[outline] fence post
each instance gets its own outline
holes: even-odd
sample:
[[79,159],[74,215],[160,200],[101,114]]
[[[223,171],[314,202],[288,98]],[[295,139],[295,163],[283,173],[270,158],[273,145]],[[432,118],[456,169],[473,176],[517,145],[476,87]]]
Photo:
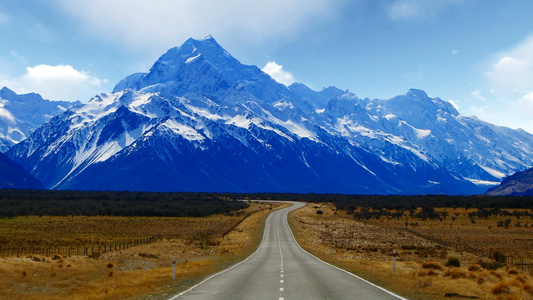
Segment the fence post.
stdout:
[[175,280],[176,270],[176,259],[174,256],[172,262],[173,268],[172,275],[172,279]]

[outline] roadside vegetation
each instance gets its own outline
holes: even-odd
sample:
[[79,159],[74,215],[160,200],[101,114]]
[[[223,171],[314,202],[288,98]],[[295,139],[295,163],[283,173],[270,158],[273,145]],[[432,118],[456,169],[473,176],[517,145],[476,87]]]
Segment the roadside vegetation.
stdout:
[[[466,296],[479,299],[533,299],[533,261],[526,259],[533,256],[533,226],[532,211],[528,209],[444,207],[428,206],[426,201],[423,206],[415,208],[385,209],[374,204],[366,206],[336,206],[330,203],[311,204],[289,216],[289,222],[300,244],[308,251],[329,262],[340,266],[402,295],[410,299],[462,299]],[[396,273],[392,269],[393,249],[398,251]]]
[[[91,192],[0,190],[0,257],[0,275],[0,299],[113,299],[136,298],[165,299],[193,285],[207,275],[222,269],[252,253],[260,241],[264,221],[271,210],[279,208],[279,204],[230,200],[288,200],[309,202],[308,206],[289,215],[289,222],[298,240],[303,247],[326,261],[340,266],[411,299],[460,299],[466,296],[481,299],[533,299],[533,269],[529,257],[533,257],[533,197],[439,196],[367,196],[324,194],[249,194]],[[96,247],[109,250],[94,252],[63,252],[61,248]],[[172,257],[177,257],[176,282],[171,279]],[[396,273],[392,272],[392,250],[398,251]],[[13,251],[14,247],[32,249],[32,253]]]
[[[92,256],[59,254],[52,252],[49,256],[37,255],[26,255],[22,257],[0,257],[0,291],[0,299],[116,299],[135,298],[166,299],[193,285],[209,274],[219,271],[251,254],[260,242],[264,219],[273,210],[279,208],[280,204],[262,203],[246,203],[244,208],[220,214],[202,217],[144,217],[100,216],[25,216],[0,219],[0,239],[3,243],[32,245],[36,247],[60,247],[64,245],[91,244],[97,242],[124,240],[146,236],[160,236],[153,243],[140,245],[117,251],[110,251]],[[176,270],[176,281],[172,280],[172,257],[177,259]]]

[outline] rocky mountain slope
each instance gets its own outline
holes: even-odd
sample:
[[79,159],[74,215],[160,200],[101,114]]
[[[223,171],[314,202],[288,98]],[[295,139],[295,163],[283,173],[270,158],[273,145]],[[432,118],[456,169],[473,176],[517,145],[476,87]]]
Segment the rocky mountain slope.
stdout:
[[517,196],[533,196],[533,168],[527,170],[522,172],[518,172],[512,175],[505,178],[504,179],[499,186],[492,188],[486,193],[487,195],[496,196],[514,195]]
[[39,94],[32,93],[19,95],[5,87],[0,90],[0,152],[6,152],[9,148],[30,136],[31,132],[39,127],[51,118],[64,112],[73,106],[77,105],[81,105],[81,102],[55,101],[44,100]]
[[484,192],[491,185],[496,185],[504,176],[533,166],[533,136],[525,131],[495,126],[472,117],[462,116],[450,103],[437,98],[430,98],[424,91],[411,89],[406,94],[387,100],[360,99],[355,94],[332,87],[316,92],[302,84],[282,85],[254,66],[243,65],[222,48],[211,36],[200,39],[191,39],[162,55],[147,73],[136,73],[119,82],[111,94],[100,94],[83,106],[75,107],[52,119],[34,132],[31,137],[13,147],[7,154],[42,181],[47,188],[64,189],[175,191],[356,193],[367,194],[420,194],[433,193],[468,194]]

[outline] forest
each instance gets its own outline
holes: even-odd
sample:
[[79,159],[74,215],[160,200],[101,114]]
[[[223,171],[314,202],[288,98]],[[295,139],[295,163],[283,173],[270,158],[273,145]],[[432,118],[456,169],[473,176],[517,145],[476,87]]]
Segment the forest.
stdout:
[[26,190],[4,189],[0,191],[0,218],[10,218],[18,216],[142,216],[177,217],[199,217],[227,213],[237,210],[248,208],[248,204],[242,201],[231,201],[225,200],[216,195],[207,193],[159,193],[137,192],[60,191]]
[[0,189],[0,218],[35,215],[64,216],[74,215],[93,216],[131,216],[198,217],[227,213],[248,207],[247,202],[234,200],[265,200],[288,201],[301,201],[314,203],[327,202],[333,203],[337,209],[351,212],[360,209],[411,210],[424,207],[429,211],[433,208],[445,207],[454,208],[475,208],[483,210],[480,214],[488,213],[490,209],[533,209],[533,197],[527,196],[483,196],[479,195],[467,196],[432,195],[357,195],[335,194],[302,194],[280,193],[182,193],[178,192],[166,193],[111,191],[55,191]]

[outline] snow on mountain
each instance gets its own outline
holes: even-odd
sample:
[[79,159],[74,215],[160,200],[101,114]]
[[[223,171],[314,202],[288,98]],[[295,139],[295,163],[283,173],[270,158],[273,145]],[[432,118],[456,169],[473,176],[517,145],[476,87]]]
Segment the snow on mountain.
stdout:
[[45,100],[39,95],[34,93],[19,95],[4,86],[0,91],[0,152],[5,152],[14,145],[25,139],[37,128],[54,116],[62,113],[74,105],[82,104],[79,101],[74,103],[66,101],[53,101]]
[[324,192],[378,194],[408,194],[431,193],[468,194],[486,191],[486,184],[495,184],[505,175],[533,165],[533,136],[523,131],[495,126],[476,119],[460,115],[450,103],[437,98],[429,98],[424,91],[413,90],[389,100],[361,99],[353,93],[332,87],[316,92],[301,84],[284,85],[278,83],[258,68],[241,64],[219,45],[211,36],[201,39],[189,39],[182,46],[171,49],[157,60],[148,72],[130,75],[116,85],[111,94],[100,94],[82,106],[74,107],[52,119],[34,132],[31,136],[8,151],[8,155],[38,178],[47,188],[66,189],[249,192]]

